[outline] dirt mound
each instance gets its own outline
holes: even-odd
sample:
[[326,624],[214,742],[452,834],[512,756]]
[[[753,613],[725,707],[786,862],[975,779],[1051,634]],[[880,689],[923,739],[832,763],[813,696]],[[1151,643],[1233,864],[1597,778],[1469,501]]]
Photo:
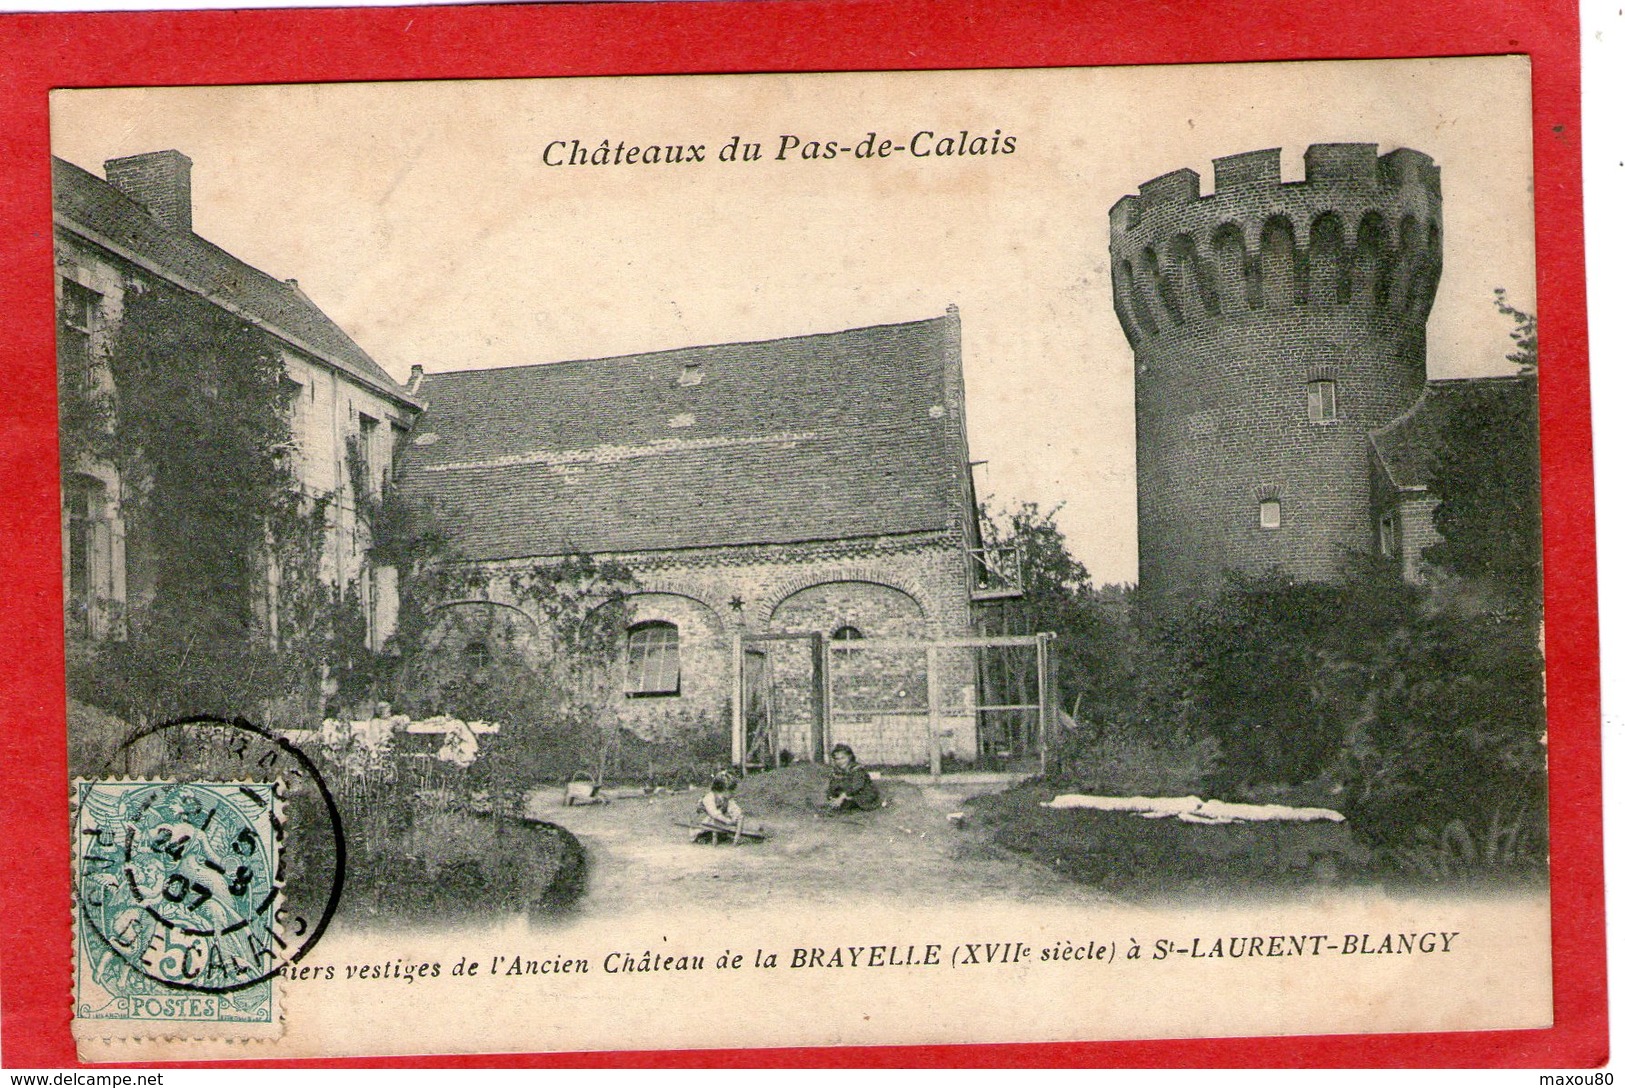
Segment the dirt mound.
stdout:
[[814,807],[823,800],[828,779],[828,771],[819,765],[808,763],[797,763],[789,766],[765,772],[748,775],[741,784],[737,795],[741,804],[749,810],[755,808],[806,809]]
[[[807,812],[816,809],[825,801],[830,772],[828,767],[811,763],[797,763],[789,766],[747,776],[738,792],[739,801],[748,813],[771,810]],[[889,808],[914,808],[921,802],[921,790],[912,784],[896,780],[877,779],[876,783]]]

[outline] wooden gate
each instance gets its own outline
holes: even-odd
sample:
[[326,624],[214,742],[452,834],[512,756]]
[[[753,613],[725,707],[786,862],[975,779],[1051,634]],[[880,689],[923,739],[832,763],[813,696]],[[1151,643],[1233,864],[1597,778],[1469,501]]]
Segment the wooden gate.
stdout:
[[1049,749],[1057,734],[1054,693],[1053,633],[1035,635],[916,639],[867,639],[835,640],[825,643],[828,743],[849,743],[866,763],[928,766],[933,775],[941,775],[946,757],[983,769],[1046,768]]
[[735,634],[733,646],[732,723],[732,761],[742,774],[779,765],[779,753],[786,748],[775,712],[773,648],[802,643],[808,660],[810,691],[810,741],[805,752],[792,751],[792,755],[822,762],[827,754],[826,726],[825,639],[819,631],[800,631],[770,634]]

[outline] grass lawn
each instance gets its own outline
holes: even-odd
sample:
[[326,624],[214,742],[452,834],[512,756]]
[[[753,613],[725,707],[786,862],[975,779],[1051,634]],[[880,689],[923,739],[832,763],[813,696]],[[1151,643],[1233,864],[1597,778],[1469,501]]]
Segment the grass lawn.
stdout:
[[991,827],[993,841],[1075,881],[1130,900],[1258,896],[1316,887],[1374,885],[1414,888],[1520,886],[1543,883],[1544,872],[1527,867],[1485,870],[1437,880],[1397,865],[1394,857],[1367,847],[1357,839],[1348,823],[1271,821],[1208,825],[1188,823],[1173,818],[1149,819],[1137,814],[1080,809],[1050,809],[1040,805],[1060,792],[1054,784],[1026,783],[1002,793],[972,799],[968,804],[976,820]]

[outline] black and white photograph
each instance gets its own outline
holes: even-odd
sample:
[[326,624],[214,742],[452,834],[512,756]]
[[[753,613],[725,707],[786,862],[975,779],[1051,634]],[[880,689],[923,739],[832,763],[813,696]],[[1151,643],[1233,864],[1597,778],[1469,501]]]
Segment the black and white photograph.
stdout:
[[289,1057],[1158,1038],[1547,1027],[1552,1018],[1531,91],[1524,57],[1185,66],[58,90],[51,94],[63,569],[74,877],[74,1031],[85,1060]]

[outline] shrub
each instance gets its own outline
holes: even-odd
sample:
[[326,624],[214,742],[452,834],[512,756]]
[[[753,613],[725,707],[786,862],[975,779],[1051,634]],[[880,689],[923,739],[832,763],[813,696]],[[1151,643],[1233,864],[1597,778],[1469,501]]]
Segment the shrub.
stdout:
[[1425,588],[1405,584],[1384,561],[1357,557],[1337,583],[1297,583],[1283,577],[1235,578],[1213,594],[1181,602],[1161,602],[1154,620],[1140,601],[1132,601],[1121,642],[1133,684],[1130,698],[1084,711],[1097,719],[1059,747],[1063,778],[1100,793],[1185,792],[1288,803],[1336,804],[1363,845],[1379,848],[1384,865],[1409,872],[1507,866],[1509,856],[1536,865],[1545,857],[1546,827],[1543,662],[1537,614],[1503,607],[1458,579],[1439,579]]
[[731,731],[712,716],[686,711],[665,714],[645,736],[622,726],[607,772],[610,777],[652,785],[674,786],[706,783],[717,770],[731,762]]
[[1531,870],[1543,867],[1546,859],[1544,821],[1530,818],[1526,810],[1508,817],[1498,810],[1472,826],[1460,819],[1450,820],[1438,832],[1429,827],[1416,827],[1411,844],[1382,848],[1378,858],[1389,867],[1436,883],[1479,874],[1485,870]]
[[1295,784],[1314,780],[1339,767],[1341,750],[1389,667],[1389,644],[1422,621],[1422,591],[1403,582],[1395,565],[1372,557],[1351,556],[1338,582],[1297,582],[1279,574],[1260,577],[1233,576],[1219,591],[1180,603],[1161,617],[1159,639],[1172,683],[1185,691],[1187,726],[1219,740],[1223,762],[1213,785],[1227,789],[1246,784]]
[[344,821],[348,861],[345,896],[358,915],[385,919],[450,918],[506,913],[551,913],[571,905],[585,888],[586,856],[582,846],[567,830],[517,816],[473,774],[431,762],[389,765],[379,773],[360,775],[324,758],[323,773],[333,790]]
[[[1354,732],[1347,753],[1354,795],[1349,814],[1359,832],[1372,843],[1395,848],[1414,846],[1417,829],[1439,828],[1434,842],[1445,842],[1446,829],[1453,821],[1481,836],[1507,813],[1518,813],[1520,850],[1542,856],[1546,829],[1543,662],[1537,628],[1529,622],[1491,620],[1450,611],[1437,614],[1390,644],[1390,656],[1370,704],[1370,713]],[[1482,842],[1472,857],[1486,857]]]
[[1111,723],[1091,732],[1081,730],[1064,738],[1057,751],[1054,776],[1081,791],[1112,796],[1147,795],[1184,795],[1199,792],[1218,765],[1220,751],[1218,742],[1210,736],[1196,736],[1181,728],[1156,736],[1147,735],[1145,728],[1123,723]]

